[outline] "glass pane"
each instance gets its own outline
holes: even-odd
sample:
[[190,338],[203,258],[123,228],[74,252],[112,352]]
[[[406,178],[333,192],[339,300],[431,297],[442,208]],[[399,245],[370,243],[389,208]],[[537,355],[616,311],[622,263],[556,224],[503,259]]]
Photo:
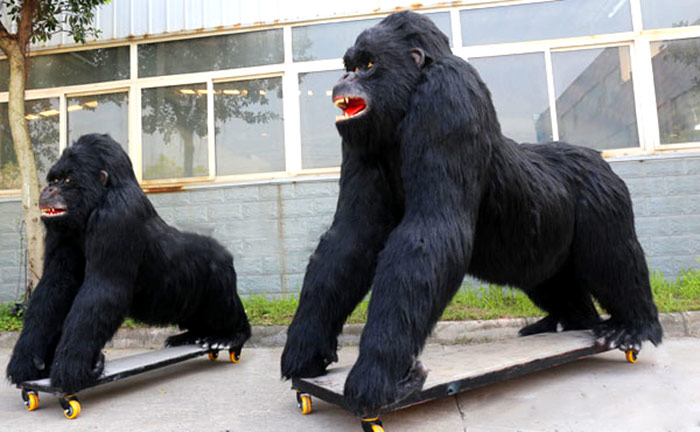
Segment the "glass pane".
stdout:
[[108,134],[128,152],[128,92],[114,93],[67,98],[68,132],[68,143],[74,143],[80,136],[91,133],[99,133]]
[[696,0],[641,0],[643,23],[644,28],[650,29],[680,27],[695,25],[700,25],[700,3]]
[[9,62],[6,60],[0,60],[0,92],[4,92],[8,91],[9,85]]
[[563,0],[550,2],[466,10],[461,12],[463,45],[474,45],[526,41],[610,33],[632,30],[629,0]]
[[15,152],[8,119],[8,103],[0,103],[0,190],[7,189],[20,189],[22,184],[21,178]]
[[214,106],[216,130],[216,153],[217,175],[224,175],[281,171],[285,169],[282,84],[282,78],[268,78],[233,82],[217,83],[214,87],[215,91]]
[[25,101],[25,113],[28,120],[28,124],[32,145],[34,149],[37,172],[41,183],[44,183],[47,174],[52,165],[58,160],[59,154],[59,98],[49,98],[47,99]]
[[[29,129],[31,142],[34,150],[38,177],[41,184],[45,184],[46,175],[53,164],[58,160],[59,146],[59,99],[54,97],[49,99],[31,100],[25,102],[25,111]],[[0,103],[0,189],[15,189],[20,188],[22,184],[8,120],[8,103]]]
[[481,58],[470,58],[469,62],[475,67],[491,91],[492,97],[499,119],[503,134],[519,142],[547,142],[552,140],[551,131],[551,117],[549,113],[545,61],[543,53],[525,54]]
[[138,50],[139,76],[142,77],[230,69],[280,63],[284,61],[282,34],[281,29],[271,30],[185,40],[139,45]]
[[205,84],[193,84],[142,90],[142,132],[143,176],[144,180],[208,176],[207,110]]
[[[305,61],[336,58],[342,58],[346,50],[354,44],[357,37],[362,31],[380,22],[381,18],[367,20],[351,21],[296,27],[292,28],[293,56],[293,61]],[[450,18],[447,12],[425,14],[432,19],[441,31],[447,35],[452,43]]]
[[665,144],[689,142],[700,142],[700,64],[698,60],[700,52],[700,38],[658,42],[651,43],[652,59],[661,144]]
[[342,74],[342,71],[327,71],[314,73],[300,74],[299,79],[300,94],[302,157],[302,168],[307,169],[316,168],[339,167],[341,160],[341,141],[335,126],[335,117],[340,111],[334,107],[331,98],[332,89]]
[[634,102],[632,72],[628,46],[551,53],[552,57],[557,112],[560,140],[597,149],[608,149],[634,147],[639,146]]
[[292,28],[293,61],[305,61],[336,58],[342,58],[346,50],[354,44],[357,37],[362,31],[380,22],[381,18],[374,19],[322,24],[309,26],[297,27]]
[[426,14],[437,26],[445,35],[449,37],[450,46],[452,46],[452,40],[451,23],[450,16],[449,12],[442,12],[438,13],[432,13]]
[[27,83],[27,88],[32,89],[102,82],[129,78],[130,65],[129,58],[129,46],[124,47],[79,51],[63,54],[42,55],[31,57],[30,71]]

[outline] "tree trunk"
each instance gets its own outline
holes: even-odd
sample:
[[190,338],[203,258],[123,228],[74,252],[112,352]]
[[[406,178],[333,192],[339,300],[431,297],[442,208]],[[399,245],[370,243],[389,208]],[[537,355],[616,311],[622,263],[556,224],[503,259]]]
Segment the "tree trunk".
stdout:
[[44,235],[38,203],[39,197],[39,183],[36,168],[34,153],[32,149],[27,122],[25,116],[24,97],[26,78],[25,59],[19,44],[15,39],[1,38],[0,46],[7,56],[10,69],[9,91],[8,98],[8,111],[9,123],[15,151],[22,179],[22,203],[24,215],[29,276],[29,283],[26,289],[25,298],[28,298],[41,276],[43,268],[44,242],[43,235]]

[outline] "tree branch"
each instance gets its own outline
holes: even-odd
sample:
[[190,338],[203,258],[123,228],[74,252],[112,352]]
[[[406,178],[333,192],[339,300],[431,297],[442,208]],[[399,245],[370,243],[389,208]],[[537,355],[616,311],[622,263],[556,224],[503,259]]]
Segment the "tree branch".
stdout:
[[17,35],[19,44],[23,54],[25,54],[29,45],[33,31],[33,25],[38,9],[39,0],[25,0],[23,4],[23,12],[18,27]]
[[16,36],[9,32],[4,25],[0,22],[0,50],[9,58],[11,46],[12,41],[16,39]]
[[2,22],[0,22],[0,38],[7,38],[11,37],[11,35]]

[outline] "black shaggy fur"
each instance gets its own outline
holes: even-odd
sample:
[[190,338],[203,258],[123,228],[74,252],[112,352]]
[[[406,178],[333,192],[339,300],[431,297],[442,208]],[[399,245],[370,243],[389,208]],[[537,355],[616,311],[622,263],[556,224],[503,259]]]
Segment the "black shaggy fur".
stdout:
[[[339,199],[333,224],[322,238],[308,265],[297,312],[289,329],[281,364],[283,378],[323,375],[327,365],[336,360],[337,337],[347,316],[373,286],[359,357],[345,382],[346,403],[359,414],[370,414],[422,387],[426,373],[417,359],[431,330],[467,273],[489,282],[521,288],[548,316],[522,329],[520,334],[591,328],[611,347],[640,349],[643,340],[661,343],[662,331],[653,301],[644,255],[635,233],[630,195],[623,182],[596,151],[557,142],[540,145],[520,145],[503,136],[488,90],[473,67],[450,52],[448,40],[427,17],[406,11],[392,15],[362,33],[343,58],[347,71],[333,90],[333,98],[363,98],[367,105],[359,115],[337,121],[343,152]],[[595,297],[612,317],[602,323],[591,299]]]
[[85,135],[65,151],[46,176],[49,184],[41,193],[40,207],[59,209],[58,215],[41,217],[47,229],[44,273],[30,301],[24,319],[24,327],[7,368],[7,377],[14,383],[50,376],[52,384],[70,393],[90,385],[101,374],[103,362],[102,348],[117,330],[126,316],[151,324],[176,324],[188,331],[167,340],[169,345],[199,342],[210,346],[240,350],[250,335],[250,326],[236,290],[236,277],[231,254],[212,238],[180,232],[163,221],[138,185],[128,155],[108,135]]

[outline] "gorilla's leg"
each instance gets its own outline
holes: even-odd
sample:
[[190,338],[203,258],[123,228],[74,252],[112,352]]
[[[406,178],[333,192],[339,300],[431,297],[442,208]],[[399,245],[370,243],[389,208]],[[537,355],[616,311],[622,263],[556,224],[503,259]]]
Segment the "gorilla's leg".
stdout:
[[[175,346],[189,344],[200,344],[215,349],[228,349],[240,354],[243,345],[251,337],[251,329],[242,303],[236,288],[237,283],[236,274],[230,257],[218,243],[212,247],[209,239],[205,239],[205,244],[210,245],[208,252],[194,255],[204,257],[209,261],[202,266],[209,270],[208,280],[203,286],[199,287],[202,296],[198,308],[191,310],[187,317],[182,317],[177,324],[188,331],[169,337],[166,341],[166,346]],[[218,253],[212,252],[215,248],[222,248]]]
[[601,203],[579,210],[577,217],[577,231],[575,235],[572,257],[577,278],[581,283],[585,283],[587,288],[611,317],[597,326],[596,331],[602,342],[612,348],[639,350],[643,341],[648,340],[655,344],[661,343],[663,331],[659,322],[657,309],[653,301],[648,270],[643,251],[636,237],[630,200],[625,187],[620,179],[609,179],[607,183],[609,190],[600,193],[608,201],[608,207]]
[[437,231],[434,220],[406,220],[390,235],[385,248],[380,254],[369,307],[368,319],[361,338],[359,358],[350,373],[345,384],[344,394],[348,405],[357,415],[372,415],[380,408],[403,398],[420,389],[428,373],[417,359],[424,346],[425,341],[447,304],[459,287],[466,270],[466,253],[469,243],[465,234],[466,226],[458,227],[458,223],[450,224],[448,216]]
[[601,342],[611,348],[618,348],[624,351],[631,349],[639,351],[643,342],[649,339],[655,346],[661,342],[663,331],[659,322],[657,309],[653,301],[648,271],[642,250],[635,237],[622,245],[606,247],[605,251],[599,250],[600,256],[593,253],[580,260],[579,266],[581,273],[585,272],[591,291],[602,307],[610,314],[610,318],[596,327],[596,334],[601,338]]
[[54,351],[58,343],[65,318],[69,311],[82,282],[84,270],[84,258],[80,248],[67,239],[60,239],[50,230],[47,234],[45,267],[42,278],[33,293],[23,320],[23,329],[7,367],[7,377],[12,383],[17,384],[28,380],[42,378],[49,375],[54,355]]
[[297,311],[288,330],[288,336],[281,360],[281,371],[284,378],[319,376],[324,373],[327,365],[337,360],[337,338],[347,317],[369,290],[376,264],[377,255],[383,246],[390,231],[396,224],[399,216],[385,171],[377,161],[346,153],[343,163],[338,205],[332,226],[323,236],[308,265]]
[[519,332],[520,337],[545,332],[555,332],[560,329],[564,331],[571,330],[592,329],[601,321],[591,297],[572,276],[570,268],[568,264],[556,275],[544,282],[525,291],[529,298],[540,308],[546,312],[547,316],[536,322],[523,327]]
[[132,289],[132,273],[113,265],[113,269],[107,269],[87,275],[64,322],[62,334],[56,349],[50,376],[52,385],[61,389],[67,393],[73,393],[94,383],[102,371],[103,359],[101,351],[105,344],[114,334],[122,323],[131,303]]

